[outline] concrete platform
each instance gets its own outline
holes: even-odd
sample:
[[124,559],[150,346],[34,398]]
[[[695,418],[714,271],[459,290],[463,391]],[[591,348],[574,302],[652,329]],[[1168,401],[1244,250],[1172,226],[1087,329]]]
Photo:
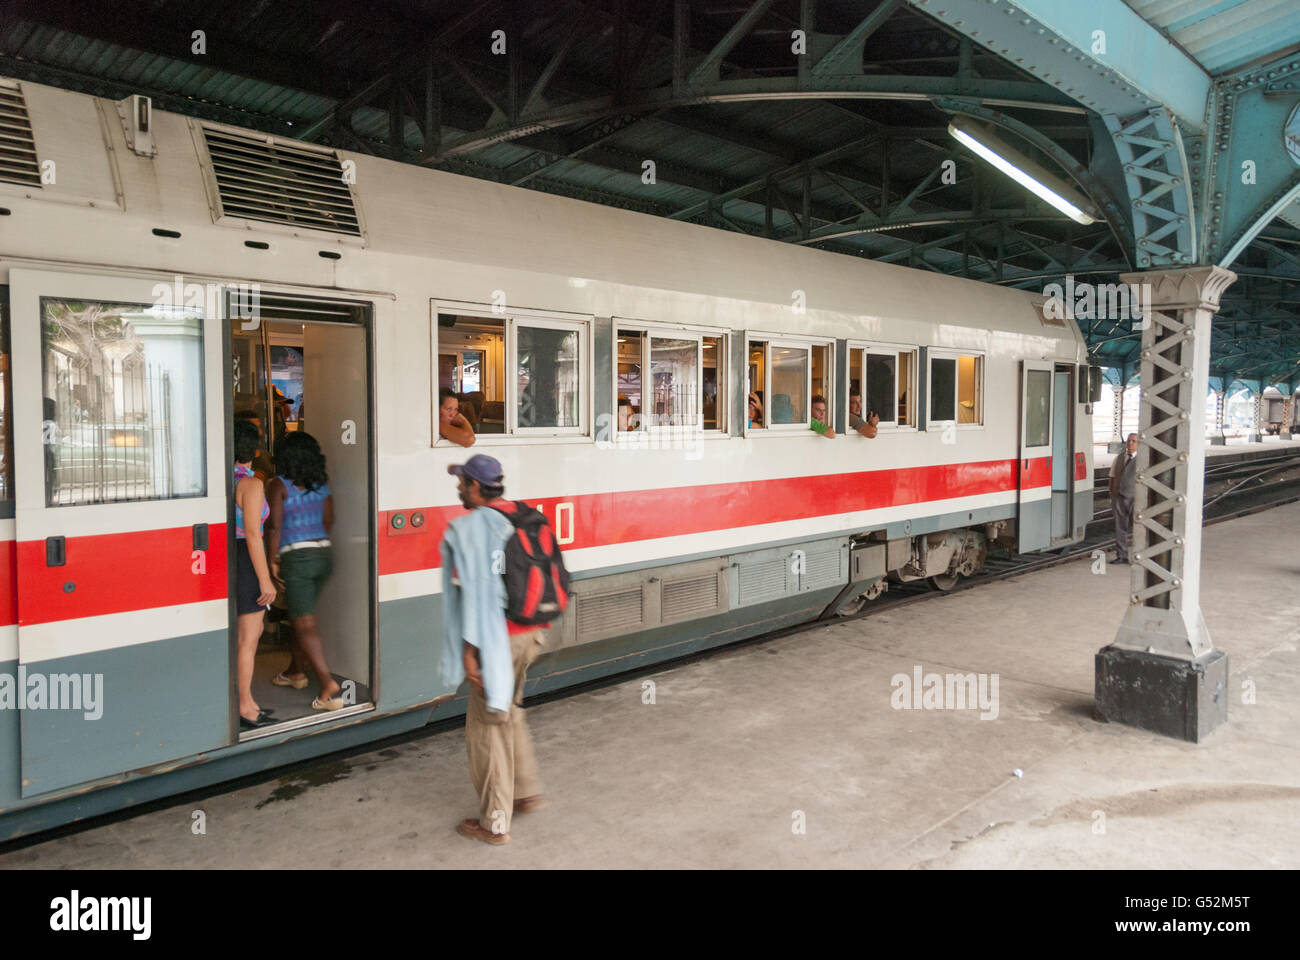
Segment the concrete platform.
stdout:
[[[1260,455],[1270,455],[1284,449],[1293,449],[1300,450],[1300,440],[1283,440],[1274,436],[1264,438],[1261,442],[1249,443],[1242,437],[1229,437],[1225,445],[1206,447],[1206,458],[1210,460],[1225,456],[1232,457],[1254,452]],[[1095,445],[1094,450],[1094,470],[1108,469],[1116,455],[1107,452],[1104,445]]]
[[[1094,575],[1087,560],[738,650],[536,707],[529,714],[551,803],[543,811],[515,819],[511,844],[495,849],[458,837],[452,827],[475,810],[460,729],[314,765],[305,772],[1,854],[0,868],[383,867],[1300,867],[1300,599],[1300,560],[1286,531],[1300,527],[1300,504],[1212,526],[1206,532],[1203,608],[1215,644],[1231,654],[1230,721],[1198,746],[1092,720],[1093,656],[1115,634],[1127,593],[1128,567]],[[893,709],[891,678],[922,672],[998,674],[997,719],[981,719],[979,710]],[[206,813],[207,834],[191,834],[193,810]],[[641,702],[644,679],[654,681],[655,703]],[[1253,686],[1254,704],[1243,704],[1243,683]],[[791,830],[801,812],[807,833]]]

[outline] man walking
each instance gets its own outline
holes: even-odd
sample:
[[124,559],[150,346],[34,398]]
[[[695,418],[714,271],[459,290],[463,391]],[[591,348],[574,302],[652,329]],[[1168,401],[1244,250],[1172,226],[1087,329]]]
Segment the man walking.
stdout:
[[1108,485],[1111,502],[1116,536],[1116,555],[1113,562],[1129,564],[1129,548],[1131,541],[1136,479],[1136,456],[1138,445],[1137,433],[1130,433],[1127,439],[1125,450],[1119,454],[1113,462],[1109,472]]
[[542,787],[522,705],[526,671],[539,654],[544,637],[542,628],[509,623],[505,615],[507,597],[503,578],[505,545],[515,528],[503,513],[513,513],[517,506],[504,498],[504,475],[499,461],[487,455],[475,455],[463,465],[450,465],[447,472],[459,477],[458,496],[468,513],[450,523],[441,545],[446,646],[442,666],[444,680],[459,687],[462,678],[469,681],[466,727],[467,750],[472,783],[479,796],[479,817],[463,820],[456,828],[461,835],[497,846],[510,841],[511,814],[531,812],[542,806]]

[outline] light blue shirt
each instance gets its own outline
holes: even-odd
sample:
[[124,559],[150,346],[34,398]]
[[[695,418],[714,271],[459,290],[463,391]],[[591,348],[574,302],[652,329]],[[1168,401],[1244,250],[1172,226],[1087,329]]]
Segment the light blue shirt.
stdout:
[[441,547],[444,629],[444,647],[441,669],[443,683],[457,689],[464,679],[463,644],[468,643],[478,648],[487,709],[494,712],[508,712],[514,693],[514,673],[505,615],[507,597],[503,578],[504,548],[507,538],[513,535],[513,524],[497,510],[481,506],[454,520],[445,532]]

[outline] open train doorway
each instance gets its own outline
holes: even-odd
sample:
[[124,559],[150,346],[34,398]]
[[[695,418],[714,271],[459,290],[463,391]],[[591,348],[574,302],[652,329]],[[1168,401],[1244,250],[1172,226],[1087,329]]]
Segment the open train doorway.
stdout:
[[[242,741],[373,709],[376,681],[376,593],[374,459],[373,449],[370,311],[369,304],[265,294],[232,299],[230,314],[231,371],[228,446],[232,466],[230,554],[232,721]],[[275,597],[263,613],[254,656],[240,653],[240,627],[243,620],[245,651],[256,624],[240,614],[239,564],[250,545],[235,532],[234,485],[250,473],[265,491],[269,509],[262,540]],[[242,467],[235,463],[237,423],[252,422],[260,438],[256,454]]]

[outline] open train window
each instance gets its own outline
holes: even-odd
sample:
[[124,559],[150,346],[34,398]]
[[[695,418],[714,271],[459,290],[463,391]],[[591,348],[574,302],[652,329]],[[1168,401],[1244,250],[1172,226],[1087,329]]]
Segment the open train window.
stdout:
[[933,349],[928,352],[929,364],[929,421],[938,424],[954,422],[959,426],[983,425],[983,377],[984,357],[979,353],[939,351]]
[[726,406],[725,389],[725,335],[683,328],[670,329],[634,326],[622,321],[617,327],[615,348],[617,431],[623,436],[661,431],[720,432],[725,429]]
[[833,390],[833,345],[829,342],[774,339],[750,340],[748,344],[749,365],[748,392],[758,399],[757,413],[749,418],[748,429],[807,430],[811,424],[811,408],[814,397],[830,398]]
[[[583,435],[586,431],[587,350],[589,319],[521,310],[496,312],[488,305],[446,304],[435,308],[434,349],[438,391],[448,389],[457,396],[458,409],[474,431],[477,441],[506,435],[561,436]],[[435,420],[433,442],[440,441]],[[435,418],[439,404],[435,395]]]
[[878,417],[878,426],[884,428],[911,427],[916,425],[915,405],[912,399],[916,394],[917,350],[911,347],[850,343],[848,351],[849,371],[849,387],[847,396],[849,429],[854,430],[874,412]]

